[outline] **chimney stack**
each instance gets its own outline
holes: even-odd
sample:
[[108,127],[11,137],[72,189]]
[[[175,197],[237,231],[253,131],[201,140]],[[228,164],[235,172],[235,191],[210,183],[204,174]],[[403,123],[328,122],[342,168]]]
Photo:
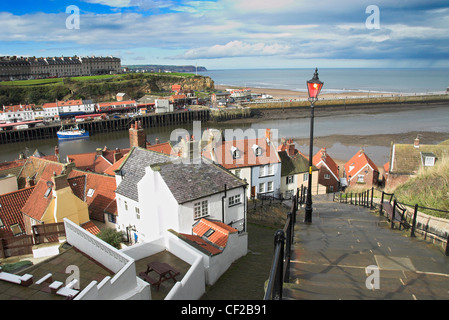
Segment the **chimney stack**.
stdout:
[[419,148],[420,146],[420,141],[418,137],[416,139],[415,137],[414,144],[414,148]]

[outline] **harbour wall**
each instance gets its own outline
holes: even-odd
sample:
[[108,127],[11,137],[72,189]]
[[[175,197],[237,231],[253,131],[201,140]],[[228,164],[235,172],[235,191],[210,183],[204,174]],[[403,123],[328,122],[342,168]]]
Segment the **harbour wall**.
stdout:
[[[143,127],[160,127],[174,125],[179,125],[196,121],[209,121],[209,109],[202,109],[200,110],[191,110],[187,111],[145,115],[141,115],[131,118],[114,118],[106,120],[96,121],[89,121],[78,123],[78,127],[87,131],[91,134],[106,132],[111,132],[129,129],[132,123],[136,121],[140,121]],[[52,139],[57,137],[57,133],[61,126],[60,124],[17,130],[0,131],[0,144],[4,144],[11,143],[44,139]]]

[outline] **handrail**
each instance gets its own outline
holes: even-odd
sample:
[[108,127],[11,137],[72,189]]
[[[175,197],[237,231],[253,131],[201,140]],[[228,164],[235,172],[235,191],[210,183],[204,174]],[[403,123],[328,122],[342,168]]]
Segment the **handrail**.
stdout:
[[294,196],[292,200],[292,208],[287,217],[286,223],[283,229],[277,230],[274,237],[274,254],[267,286],[264,297],[264,300],[282,300],[283,283],[289,281],[291,249],[294,237],[294,228],[296,220],[296,214],[299,202],[300,204],[302,200],[303,187],[301,189],[301,197],[299,197],[299,189],[297,189],[297,195]]
[[[394,193],[389,193],[382,191],[379,207],[379,215],[383,216],[384,207],[384,203],[389,203],[391,206],[389,210],[392,210],[391,217],[386,217],[391,220],[391,228],[394,228],[395,219],[399,223],[399,231],[401,227],[410,228],[410,237],[416,237],[415,232],[418,228],[417,223],[418,208],[445,213],[449,213],[449,211],[435,208],[431,208],[419,205],[418,204],[412,205],[400,202],[396,197]],[[369,197],[369,189],[361,193],[355,193],[354,202],[352,201],[353,193],[350,193],[350,204],[361,205],[371,207],[369,208],[374,209],[373,198],[374,186],[371,190],[371,201],[370,205],[367,200]],[[425,229],[421,228],[422,232],[426,235],[428,233],[432,234],[440,238],[442,242],[446,242],[445,256],[449,256],[449,233],[441,234],[434,232],[428,230],[428,225],[426,225]],[[337,197],[337,201],[341,202],[348,203],[348,192],[344,198],[341,193]],[[413,208],[413,215],[407,213],[407,207]],[[396,214],[398,213],[400,217],[395,218]],[[336,195],[334,192],[334,202],[336,199]],[[384,200],[386,195],[389,199]],[[357,197],[359,198],[359,202],[357,204]],[[397,209],[402,212],[397,212],[396,209]]]

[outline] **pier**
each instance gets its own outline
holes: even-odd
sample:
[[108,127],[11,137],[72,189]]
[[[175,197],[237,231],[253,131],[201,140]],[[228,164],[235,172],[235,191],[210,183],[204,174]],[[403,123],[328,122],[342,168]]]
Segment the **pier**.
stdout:
[[[194,121],[209,121],[209,109],[202,109],[200,110],[194,110],[156,114],[141,115],[133,117],[121,118],[113,118],[105,120],[95,121],[90,121],[82,122],[77,124],[80,129],[84,129],[91,134],[106,132],[111,132],[129,129],[131,124],[137,120],[141,122],[144,128],[155,127],[160,127],[190,123]],[[57,132],[60,128],[62,124],[55,124],[46,126],[17,130],[10,130],[0,131],[0,144],[4,144],[26,141],[57,138]]]

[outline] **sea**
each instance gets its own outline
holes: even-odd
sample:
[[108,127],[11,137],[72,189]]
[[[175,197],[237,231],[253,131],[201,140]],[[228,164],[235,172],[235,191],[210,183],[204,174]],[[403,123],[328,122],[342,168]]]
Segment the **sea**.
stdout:
[[[349,68],[323,68],[318,70],[320,80],[324,83],[322,93],[368,92],[377,93],[405,93],[410,94],[441,93],[445,92],[449,86],[449,68],[441,68],[417,69],[409,68],[405,69]],[[211,70],[197,73],[212,78],[216,85],[259,88],[286,89],[301,92],[307,92],[306,82],[312,78],[316,69],[239,69]]]

